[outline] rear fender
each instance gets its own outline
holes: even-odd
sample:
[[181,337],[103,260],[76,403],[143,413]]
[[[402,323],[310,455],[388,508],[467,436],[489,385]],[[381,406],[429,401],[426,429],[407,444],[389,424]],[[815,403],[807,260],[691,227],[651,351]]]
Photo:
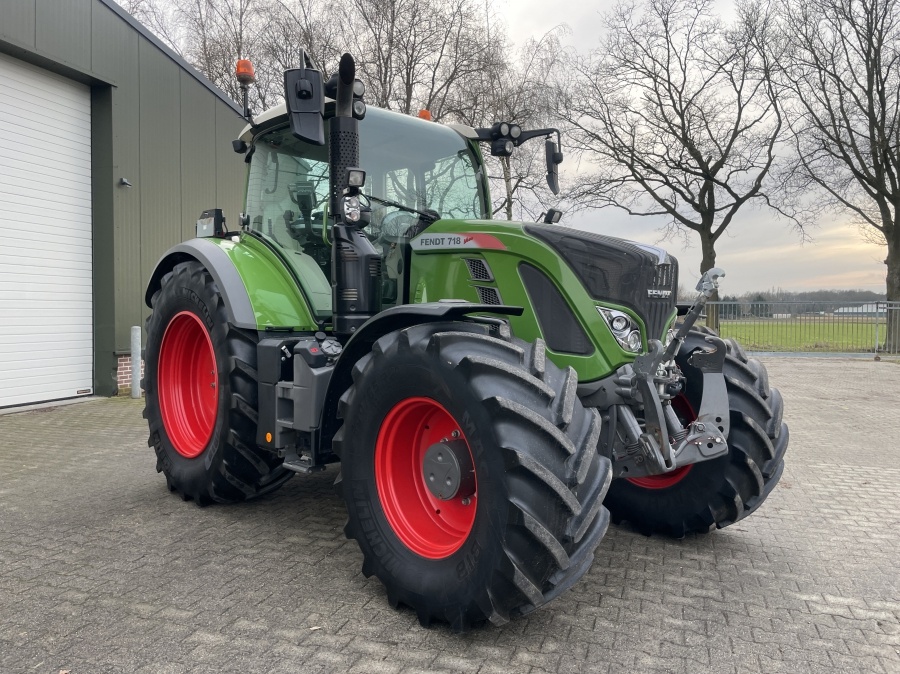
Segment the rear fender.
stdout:
[[163,276],[171,271],[177,263],[193,260],[200,262],[210,274],[218,286],[222,294],[228,319],[231,324],[244,328],[256,329],[257,324],[247,290],[235,266],[227,254],[218,246],[206,239],[193,239],[170,248],[158,262],[152,274],[145,293],[145,304],[152,309],[152,297],[160,289]]
[[159,261],[151,277],[144,300],[150,306],[155,292],[160,288],[163,277],[179,262],[196,259],[208,270],[222,293],[229,322],[239,328],[263,331],[313,332],[324,328],[323,321],[316,320],[304,295],[299,280],[284,260],[265,243],[251,236],[228,238],[193,239],[171,248]]

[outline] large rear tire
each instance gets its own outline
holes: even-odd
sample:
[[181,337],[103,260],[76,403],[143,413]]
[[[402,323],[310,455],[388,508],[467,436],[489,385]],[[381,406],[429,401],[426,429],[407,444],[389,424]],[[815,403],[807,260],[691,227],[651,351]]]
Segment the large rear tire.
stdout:
[[[333,444],[343,463],[339,487],[348,509],[347,537],[357,539],[363,554],[363,574],[377,576],[386,587],[389,604],[412,606],[423,626],[439,619],[459,631],[486,619],[498,625],[542,605],[575,583],[590,568],[594,550],[608,527],[608,513],[601,505],[612,475],[609,461],[595,452],[600,430],[600,415],[582,407],[576,393],[577,377],[574,369],[560,370],[546,359],[542,340],[532,344],[492,337],[471,324],[422,325],[385,335],[354,367],[352,385],[341,399],[340,412],[345,421]],[[427,454],[443,443],[461,469],[452,478],[459,487],[449,499],[438,498],[428,486]]]
[[236,328],[228,322],[221,293],[207,270],[198,261],[181,262],[162,278],[161,287],[152,297],[152,313],[147,322],[144,389],[146,394],[144,414],[150,429],[149,445],[156,451],[158,472],[164,472],[169,489],[202,506],[212,502],[237,502],[269,493],[281,485],[294,474],[281,467],[281,459],[258,447],[255,440],[257,417],[256,335]]
[[[629,521],[640,531],[648,535],[656,533],[680,538],[689,533],[704,533],[733,524],[755,511],[768,496],[781,477],[789,436],[787,426],[782,422],[783,402],[778,390],[769,386],[766,369],[758,360],[748,358],[736,340],[728,339],[726,343],[728,353],[723,370],[729,399],[730,417],[729,452],[722,457],[684,467],[669,474],[647,478],[613,480],[605,504],[611,512],[613,522]],[[683,417],[690,416],[689,410],[698,410],[702,396],[702,373],[687,362],[692,352],[708,345],[704,337],[712,331],[691,330],[675,359],[686,378],[683,405],[675,410]]]

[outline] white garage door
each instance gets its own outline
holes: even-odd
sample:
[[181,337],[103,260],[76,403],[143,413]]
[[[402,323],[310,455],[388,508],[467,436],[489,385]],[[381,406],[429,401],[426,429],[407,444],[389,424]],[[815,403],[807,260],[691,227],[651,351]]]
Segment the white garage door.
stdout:
[[0,53],[0,407],[84,395],[92,392],[92,305],[91,128],[89,88]]

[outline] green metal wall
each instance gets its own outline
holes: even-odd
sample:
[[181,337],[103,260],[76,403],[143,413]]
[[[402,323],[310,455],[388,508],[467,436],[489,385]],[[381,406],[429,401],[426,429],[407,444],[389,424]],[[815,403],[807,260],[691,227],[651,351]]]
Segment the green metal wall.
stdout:
[[[160,255],[171,245],[193,236],[195,219],[204,208],[220,207],[233,224],[241,208],[244,170],[243,157],[234,153],[229,145],[244,126],[237,107],[150,35],[111,0],[0,0],[0,51],[92,86],[95,392],[102,395],[115,392],[116,352],[128,352],[130,325],[142,325],[148,311],[143,303],[143,287]],[[121,177],[131,181],[132,187],[119,186]]]

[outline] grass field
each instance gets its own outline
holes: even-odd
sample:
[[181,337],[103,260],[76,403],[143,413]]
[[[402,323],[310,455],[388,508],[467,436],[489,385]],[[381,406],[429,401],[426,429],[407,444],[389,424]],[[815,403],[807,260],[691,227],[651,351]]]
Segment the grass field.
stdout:
[[875,318],[845,318],[823,317],[805,317],[778,319],[762,319],[720,320],[719,332],[722,337],[734,337],[747,349],[753,351],[825,352],[875,352],[876,334],[883,347],[886,330],[884,318],[877,324]]

